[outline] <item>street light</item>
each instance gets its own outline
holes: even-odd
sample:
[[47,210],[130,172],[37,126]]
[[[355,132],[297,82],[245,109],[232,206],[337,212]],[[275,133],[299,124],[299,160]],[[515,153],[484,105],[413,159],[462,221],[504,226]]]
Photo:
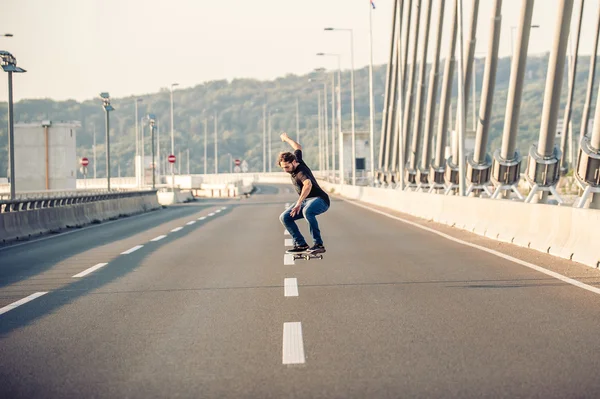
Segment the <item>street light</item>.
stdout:
[[152,190],[155,190],[155,172],[156,168],[155,161],[155,140],[154,142],[155,132],[156,118],[154,114],[148,114],[148,118],[151,129],[152,154]]
[[[355,127],[355,117],[354,94],[354,52],[353,31],[352,29],[348,29],[332,28],[331,27],[323,29],[326,31],[345,31],[350,33],[351,45],[351,123],[352,145],[352,185],[356,185],[356,150]],[[341,180],[343,180],[343,176],[340,176]],[[373,145],[372,141],[370,145]],[[343,142],[341,144],[343,147]]]
[[[173,101],[173,88],[180,85],[177,83],[172,83],[170,87],[170,95],[171,127],[171,154],[175,155],[174,144],[174,122]],[[172,185],[172,191],[174,191],[174,163],[171,163]]]
[[[343,139],[341,125],[341,54],[331,53],[317,53],[316,56],[324,56],[337,57],[338,67],[338,86],[336,90],[337,92],[337,105],[336,114],[338,125],[339,145],[339,164],[340,162],[339,170],[340,176],[343,176]],[[334,129],[332,127],[332,166],[333,172],[334,182],[336,181],[335,176],[335,167],[336,163],[335,152],[336,154],[335,148],[336,144],[335,139]],[[332,123],[336,123],[333,120]],[[343,181],[340,182],[343,184]]]
[[107,186],[107,190],[110,191],[110,139],[109,134],[110,128],[109,121],[110,123],[109,115],[110,111],[113,111],[114,109],[110,103],[110,97],[108,92],[103,92],[99,94],[102,99],[106,117],[106,164]]
[[141,182],[139,175],[139,149],[139,145],[140,137],[138,123],[138,103],[143,102],[143,98],[136,98],[134,102],[135,108],[135,137],[136,143],[135,141],[136,148],[134,165],[135,163],[135,169],[137,186],[139,187]]
[[17,66],[17,59],[9,52],[0,50],[0,62],[3,70],[8,73],[8,125],[9,135],[8,139],[9,149],[9,161],[10,183],[10,199],[15,200],[15,176],[14,153],[14,130],[13,107],[13,96],[12,73],[23,73],[27,71]]
[[[513,38],[514,34],[514,30],[518,27],[516,26],[511,26],[511,63],[514,56],[514,40]],[[533,24],[535,25],[531,25],[531,28],[539,28],[540,26],[541,25]]]

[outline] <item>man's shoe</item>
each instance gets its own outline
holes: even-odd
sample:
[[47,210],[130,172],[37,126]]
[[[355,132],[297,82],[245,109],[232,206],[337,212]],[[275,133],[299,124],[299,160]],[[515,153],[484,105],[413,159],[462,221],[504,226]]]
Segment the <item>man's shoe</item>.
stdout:
[[326,250],[324,246],[319,244],[316,244],[307,251],[312,254],[322,253],[326,252]]
[[309,250],[309,246],[307,245],[295,245],[294,248],[291,249],[286,251],[286,253],[291,254],[303,253],[308,251]]

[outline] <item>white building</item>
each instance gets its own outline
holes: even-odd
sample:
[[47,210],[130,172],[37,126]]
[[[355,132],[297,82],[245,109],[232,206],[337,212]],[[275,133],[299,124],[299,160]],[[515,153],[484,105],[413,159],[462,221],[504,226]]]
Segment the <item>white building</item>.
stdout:
[[80,127],[79,122],[60,122],[42,121],[44,122],[20,123],[15,124],[14,142],[15,158],[15,187],[17,192],[28,191],[63,190],[76,188],[76,172],[79,167],[79,161],[76,155],[76,128]]

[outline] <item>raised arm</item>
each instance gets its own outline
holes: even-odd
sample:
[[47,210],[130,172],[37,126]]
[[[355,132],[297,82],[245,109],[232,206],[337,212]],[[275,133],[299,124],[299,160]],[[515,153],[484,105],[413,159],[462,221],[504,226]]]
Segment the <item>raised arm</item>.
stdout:
[[302,149],[301,145],[292,139],[291,139],[285,132],[280,135],[281,140],[288,143],[294,150],[302,150]]

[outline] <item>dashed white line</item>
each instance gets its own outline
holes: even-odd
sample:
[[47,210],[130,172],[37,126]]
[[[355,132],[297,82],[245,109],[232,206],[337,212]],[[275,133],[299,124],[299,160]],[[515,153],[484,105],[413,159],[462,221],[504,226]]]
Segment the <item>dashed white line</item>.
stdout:
[[183,229],[183,227],[179,227],[172,229],[171,232],[177,232]]
[[109,263],[99,263],[94,266],[87,269],[71,277],[75,278],[83,277],[107,265]]
[[294,256],[293,254],[285,254],[284,257],[284,265],[295,265]]
[[190,221],[185,224],[187,225],[192,225],[196,223],[196,221]]
[[284,281],[284,296],[287,297],[295,297],[299,296],[298,292],[297,279],[298,278],[285,278]]
[[209,213],[208,216],[213,216],[216,214],[214,213]]
[[156,237],[149,241],[153,242],[156,242],[161,240],[167,237],[166,235],[161,235]]
[[133,247],[128,250],[121,253],[123,255],[131,254],[132,253],[138,250],[144,246],[142,245],[138,245],[134,247]]
[[223,210],[219,209],[215,211],[215,213],[219,213]]
[[292,246],[294,245],[293,240],[294,239],[285,239],[284,243],[286,247],[287,246]]
[[301,322],[285,322],[283,328],[283,345],[282,358],[283,364],[301,364],[305,363],[305,358],[303,344],[302,331]]
[[203,217],[199,217],[198,220],[201,221],[206,219],[206,216],[201,216]]
[[227,207],[223,207],[220,209],[224,210],[228,208]]
[[14,309],[41,296],[46,294],[49,292],[37,292],[35,293],[15,302],[4,307],[0,308],[0,315],[1,315]]

